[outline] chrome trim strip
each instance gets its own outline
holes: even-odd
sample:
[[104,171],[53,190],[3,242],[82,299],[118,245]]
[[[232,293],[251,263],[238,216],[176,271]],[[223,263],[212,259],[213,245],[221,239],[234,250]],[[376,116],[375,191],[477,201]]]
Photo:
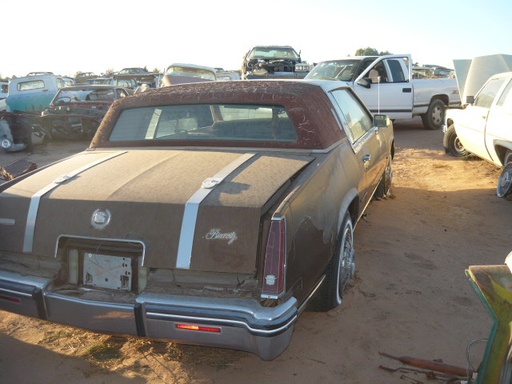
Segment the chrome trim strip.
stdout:
[[223,169],[211,178],[207,178],[202,184],[201,188],[195,192],[187,202],[185,207],[179,242],[177,259],[176,264],[176,268],[186,269],[190,269],[194,236],[199,206],[209,193],[227,177],[243,164],[255,156],[255,153],[246,153],[229,164]]
[[24,275],[17,273],[4,271],[0,270],[0,282],[5,281],[25,285],[37,288],[43,290],[52,280],[44,278],[33,276]]
[[59,245],[61,238],[73,239],[77,239],[92,240],[100,242],[115,242],[132,243],[136,243],[142,245],[142,267],[146,266],[144,265],[146,250],[145,243],[141,240],[125,238],[124,239],[118,238],[105,238],[86,236],[69,235],[65,234],[62,234],[58,236],[55,247],[54,256],[56,258],[58,253]]
[[28,213],[23,245],[23,252],[28,253],[32,253],[36,219],[41,197],[61,184],[65,183],[79,174],[103,162],[126,153],[127,152],[118,152],[89,163],[69,173],[59,177],[52,182],[35,193],[31,198]]
[[0,218],[0,225],[13,225],[15,224],[15,220],[14,219],[4,218]]
[[32,298],[32,295],[30,294],[19,291],[10,290],[8,289],[0,288],[0,293],[3,293],[9,295],[15,295],[22,296],[28,298]]

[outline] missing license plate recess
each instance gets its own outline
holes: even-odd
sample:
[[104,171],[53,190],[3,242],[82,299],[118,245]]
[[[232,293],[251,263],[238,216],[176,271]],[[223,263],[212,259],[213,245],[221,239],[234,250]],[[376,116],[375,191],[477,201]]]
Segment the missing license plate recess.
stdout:
[[84,254],[83,269],[83,285],[118,290],[123,290],[130,291],[132,286],[132,278],[133,274],[131,258],[127,257],[105,255],[87,252]]

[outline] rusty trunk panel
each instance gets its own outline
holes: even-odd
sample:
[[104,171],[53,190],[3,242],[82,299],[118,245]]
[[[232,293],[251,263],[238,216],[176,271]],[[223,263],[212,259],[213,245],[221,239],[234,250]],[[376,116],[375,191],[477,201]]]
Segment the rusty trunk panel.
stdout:
[[[129,151],[94,151],[81,154],[41,171],[29,179],[20,181],[2,194],[0,217],[11,217],[16,223],[1,230],[12,232],[7,243],[1,246],[5,250],[53,256],[60,235],[108,239],[138,240],[146,245],[145,266],[159,268],[177,268],[178,248],[185,243],[184,238],[193,235],[188,257],[188,264],[179,268],[202,271],[251,273],[255,270],[260,228],[260,219],[267,202],[287,181],[311,161],[309,156],[283,156],[220,151],[147,150]],[[213,186],[197,205],[197,212],[192,225],[184,220],[185,206],[198,191],[202,190],[203,182],[211,178],[235,162],[234,166],[219,184]],[[108,211],[111,217],[106,228],[95,228],[91,220],[95,210]],[[30,240],[30,203],[37,194],[41,195],[34,220],[33,236]],[[62,182],[54,183],[50,181],[63,178]],[[244,155],[242,164],[236,163]],[[31,239],[31,248],[26,247]]]

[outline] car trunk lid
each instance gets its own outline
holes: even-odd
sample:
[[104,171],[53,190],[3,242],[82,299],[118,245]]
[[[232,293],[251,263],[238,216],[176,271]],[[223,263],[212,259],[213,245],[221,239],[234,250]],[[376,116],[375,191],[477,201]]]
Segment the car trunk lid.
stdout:
[[3,229],[12,232],[12,236],[4,236],[9,240],[1,246],[5,250],[53,256],[60,236],[101,239],[133,240],[144,244],[144,263],[146,267],[234,273],[252,273],[256,267],[261,217],[281,187],[312,160],[309,156],[296,154],[284,156],[270,153],[262,154],[228,151],[152,150],[106,151],[90,151],[77,155],[38,172],[28,179],[20,181],[2,193],[3,202],[0,206],[0,218],[12,219]]

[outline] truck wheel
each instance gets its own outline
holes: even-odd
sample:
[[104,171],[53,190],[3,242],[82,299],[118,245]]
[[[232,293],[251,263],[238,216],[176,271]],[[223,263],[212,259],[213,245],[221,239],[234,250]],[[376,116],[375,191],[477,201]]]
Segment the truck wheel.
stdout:
[[355,274],[355,264],[354,231],[351,216],[347,213],[344,218],[339,236],[338,236],[336,249],[326,269],[325,274],[326,277],[309,306],[309,309],[316,311],[327,311],[337,307],[343,302],[343,294],[348,287]]
[[443,101],[439,99],[434,99],[430,104],[426,114],[422,114],[422,120],[423,124],[426,129],[435,130],[441,128],[444,122],[445,112],[446,107]]
[[504,167],[498,181],[497,192],[497,197],[503,198],[507,200],[512,201],[512,152],[509,151],[505,157]]
[[464,147],[458,138],[453,123],[447,130],[444,135],[443,142],[444,147],[446,152],[452,156],[457,157],[465,157],[469,156],[469,153]]

